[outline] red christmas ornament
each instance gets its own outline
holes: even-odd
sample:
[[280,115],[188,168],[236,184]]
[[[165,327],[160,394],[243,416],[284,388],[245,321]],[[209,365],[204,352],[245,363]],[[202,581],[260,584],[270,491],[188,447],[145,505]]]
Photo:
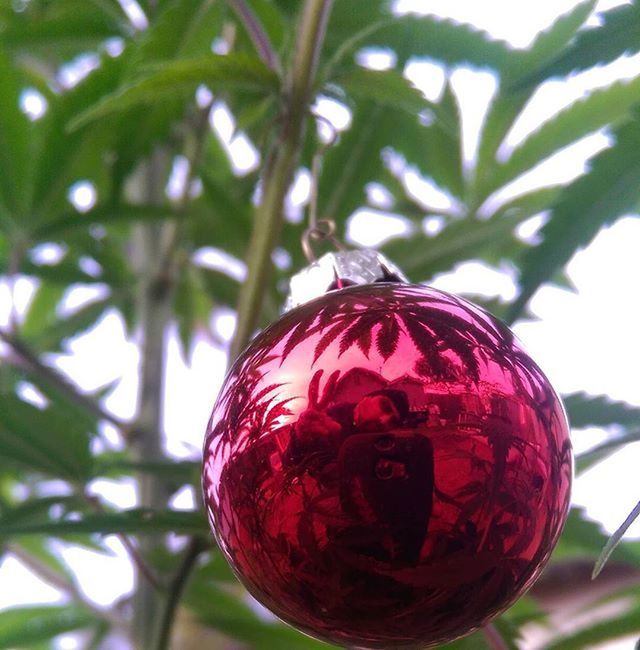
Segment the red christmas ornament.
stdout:
[[572,474],[571,450],[565,414],[551,385],[505,325],[471,303],[431,288],[386,282],[335,290],[290,311],[255,339],[231,369],[213,412],[205,444],[204,491],[211,523],[221,548],[248,590],[277,616],[310,635],[338,645],[361,648],[420,648],[449,641],[473,631],[507,608],[533,583],[550,555],[566,518]]

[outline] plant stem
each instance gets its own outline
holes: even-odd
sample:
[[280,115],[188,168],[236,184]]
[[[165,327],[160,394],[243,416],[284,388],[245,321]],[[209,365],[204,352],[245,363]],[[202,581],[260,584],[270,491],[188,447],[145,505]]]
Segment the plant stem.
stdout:
[[56,589],[64,593],[91,612],[98,618],[105,621],[114,626],[119,627],[122,625],[122,620],[110,611],[101,609],[97,607],[83,595],[78,586],[71,578],[59,573],[23,548],[17,544],[10,543],[6,545],[6,550],[10,553],[31,571],[47,583]]
[[232,8],[247,31],[260,57],[268,67],[277,72],[280,71],[281,66],[277,54],[273,48],[268,35],[250,7],[244,0],[227,0],[227,4]]
[[10,346],[14,352],[26,366],[27,370],[64,395],[71,401],[96,417],[106,421],[126,434],[127,424],[105,409],[90,397],[82,393],[74,386],[72,382],[59,372],[43,363],[34,351],[21,339],[16,335],[0,330],[0,339]]
[[201,553],[205,551],[209,545],[202,537],[194,536],[189,542],[183,556],[182,561],[169,586],[166,599],[160,621],[158,636],[153,646],[157,650],[165,650],[169,648],[173,623],[180,600],[188,581],[190,575]]
[[290,186],[299,156],[318,59],[333,0],[307,0],[303,7],[293,59],[285,90],[286,94],[280,134],[274,150],[267,163],[263,178],[262,199],[255,213],[254,226],[247,254],[248,275],[240,293],[237,309],[238,317],[237,327],[230,352],[231,360],[235,359],[248,342],[257,326],[272,265],[271,255],[280,234],[285,196]]
[[[140,461],[151,462],[163,460],[162,421],[165,368],[165,332],[171,317],[172,296],[172,271],[160,255],[170,224],[143,224],[135,227],[133,241],[133,253],[139,283],[137,290],[137,318],[140,330],[140,363],[137,416],[132,430],[131,443],[136,456]],[[160,605],[160,596],[148,581],[142,580],[140,571],[133,603],[133,640],[135,648],[150,648]],[[169,162],[164,151],[158,149],[148,162],[144,174],[144,201],[149,204],[158,205],[164,202],[164,185]],[[137,478],[140,506],[155,509],[165,509],[169,495],[168,487],[162,477],[147,473],[140,473]],[[142,539],[139,548],[146,559],[157,549],[162,547],[162,537],[154,535]]]
[[[131,538],[122,533],[116,535],[124,547],[133,563],[138,571],[139,575],[143,576],[156,590],[160,586],[152,570],[146,563],[139,550]],[[103,513],[105,510],[98,498],[86,492],[83,486],[77,486],[77,492],[96,513]]]
[[485,626],[482,629],[488,644],[493,650],[508,650],[508,647],[497,628],[493,623],[490,623]]

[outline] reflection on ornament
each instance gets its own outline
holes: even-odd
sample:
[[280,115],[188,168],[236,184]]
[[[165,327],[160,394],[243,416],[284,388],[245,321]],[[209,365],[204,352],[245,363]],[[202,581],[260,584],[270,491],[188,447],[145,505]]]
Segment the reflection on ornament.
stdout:
[[564,410],[549,383],[506,326],[468,302],[433,289],[398,283],[377,283],[333,291],[293,309],[257,337],[231,369],[212,415],[205,445],[204,487],[209,516],[220,546],[251,594],[284,620],[311,635],[339,645],[362,648],[420,648],[448,641],[474,630],[505,609],[533,583],[551,553],[566,517],[572,473],[571,449]]

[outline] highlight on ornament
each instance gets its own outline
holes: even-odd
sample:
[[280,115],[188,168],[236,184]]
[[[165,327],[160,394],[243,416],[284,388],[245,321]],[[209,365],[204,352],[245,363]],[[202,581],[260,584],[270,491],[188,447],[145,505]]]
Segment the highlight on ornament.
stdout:
[[211,417],[205,444],[203,486],[210,521],[220,547],[251,594],[283,620],[314,637],[349,648],[423,648],[452,640],[479,628],[506,609],[533,584],[551,554],[567,515],[572,477],[572,459],[566,417],[558,397],[538,366],[524,351],[508,327],[470,302],[434,289],[406,283],[398,270],[372,251],[351,251],[327,255],[293,280],[287,313],[255,338],[229,371]]

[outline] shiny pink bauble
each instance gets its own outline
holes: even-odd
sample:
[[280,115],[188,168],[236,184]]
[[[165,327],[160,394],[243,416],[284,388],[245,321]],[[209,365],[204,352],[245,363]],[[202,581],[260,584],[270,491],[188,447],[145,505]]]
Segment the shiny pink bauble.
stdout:
[[361,648],[421,648],[445,642],[473,631],[507,608],[532,585],[554,548],[567,514],[572,473],[571,449],[565,412],[548,381],[505,325],[471,303],[431,288],[395,283],[383,283],[336,290],[292,310],[259,335],[238,359],[226,379],[212,415],[206,439],[203,476],[206,506],[219,546],[251,594],[283,620],[310,635],[341,646]]

